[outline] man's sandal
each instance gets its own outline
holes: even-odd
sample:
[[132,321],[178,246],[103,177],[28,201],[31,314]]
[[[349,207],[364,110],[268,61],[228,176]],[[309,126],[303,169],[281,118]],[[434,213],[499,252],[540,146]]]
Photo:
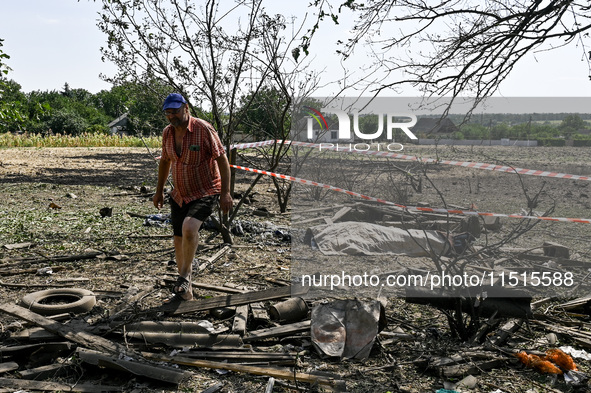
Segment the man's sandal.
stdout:
[[179,275],[176,282],[172,288],[172,295],[163,302],[166,303],[170,303],[174,301],[187,300],[192,300],[193,298],[192,288],[190,280]]

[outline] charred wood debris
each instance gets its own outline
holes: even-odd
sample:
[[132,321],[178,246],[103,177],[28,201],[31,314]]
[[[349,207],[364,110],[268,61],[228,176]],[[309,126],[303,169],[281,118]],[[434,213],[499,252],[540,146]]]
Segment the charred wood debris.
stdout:
[[[312,371],[307,366],[311,360],[328,362],[357,361],[360,374],[396,369],[404,364],[440,377],[445,382],[441,391],[469,389],[478,385],[478,376],[498,368],[511,368],[549,375],[574,391],[589,391],[588,366],[591,355],[591,297],[520,299],[516,306],[512,299],[502,298],[487,311],[469,340],[456,340],[437,329],[421,327],[403,319],[389,305],[389,299],[312,299],[306,296],[306,289],[284,280],[268,277],[269,288],[257,290],[247,289],[228,282],[216,284],[194,281],[193,288],[219,292],[219,296],[147,308],[141,301],[155,288],[173,283],[173,277],[163,277],[152,287],[122,287],[128,291],[106,294],[95,291],[96,304],[100,305],[102,295],[120,299],[115,307],[97,314],[93,305],[88,310],[60,313],[47,312],[22,302],[0,304],[0,313],[11,317],[12,323],[1,322],[0,367],[0,391],[34,390],[96,392],[124,390],[122,386],[92,383],[72,383],[60,378],[74,368],[109,368],[143,381],[177,385],[201,369],[223,370],[264,378],[268,381],[266,392],[272,392],[274,384],[302,391],[347,391],[347,375]],[[586,280],[591,262],[570,257],[568,247],[547,242],[530,249],[500,248],[494,250],[495,266],[485,268],[511,270],[503,262],[518,260],[531,264],[565,268]],[[0,287],[36,290],[49,286],[10,283],[10,276],[43,273],[42,269],[60,272],[59,262],[125,257],[92,251],[83,254],[28,258],[5,258],[0,261]],[[461,217],[421,214],[383,223],[389,226],[404,225],[448,231],[498,231],[503,223],[496,217],[487,217],[476,222]],[[300,220],[300,224],[332,223],[365,213],[369,206],[356,203],[311,211],[322,216]],[[402,296],[402,302],[443,310],[457,308],[453,300],[410,295]],[[241,236],[248,230],[269,231],[284,241],[290,241],[289,228],[262,228],[257,224],[239,222],[233,228],[234,235]],[[232,250],[231,244],[206,248],[207,255],[201,255],[199,269],[206,269]],[[405,345],[423,346],[419,356],[412,359],[396,359],[396,347]],[[53,280],[58,296],[60,288],[83,288],[88,278],[64,279]],[[449,340],[445,352],[424,345],[426,336]],[[386,355],[389,363],[376,367],[367,367],[363,361],[377,354]],[[367,331],[364,337],[352,340],[346,336],[347,328]],[[4,244],[6,251],[31,247],[32,243]],[[213,385],[202,392],[223,392],[222,382]],[[345,319],[325,320],[328,315],[348,315]],[[260,211],[259,216],[270,217],[271,213]],[[469,318],[469,307],[462,311]]]

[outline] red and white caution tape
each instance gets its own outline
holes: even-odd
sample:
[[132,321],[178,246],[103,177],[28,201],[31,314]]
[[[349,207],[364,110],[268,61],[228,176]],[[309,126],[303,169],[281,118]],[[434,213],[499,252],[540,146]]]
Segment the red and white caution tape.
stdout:
[[470,168],[526,175],[567,179],[576,180],[591,181],[591,176],[586,176],[576,175],[557,172],[528,169],[493,164],[464,161],[444,160],[438,160],[430,158],[421,158],[414,156],[406,155],[383,151],[361,150],[330,146],[322,146],[322,144],[317,144],[302,142],[290,142],[294,145],[323,148],[322,149],[339,151],[393,158],[430,163],[437,163],[447,165],[461,166]]
[[383,199],[373,197],[325,184],[287,175],[235,165],[229,165],[234,168],[275,177],[291,181],[323,188],[328,189],[366,200],[373,201],[411,211],[417,211],[439,213],[444,213],[464,215],[489,216],[494,217],[503,217],[521,219],[531,219],[558,222],[570,222],[591,224],[591,219],[579,218],[564,218],[536,216],[531,216],[515,214],[506,214],[482,212],[469,210],[463,210],[407,206],[402,205],[387,201]]
[[[339,146],[335,146],[331,143],[318,144],[305,142],[291,141],[286,140],[284,143],[296,146],[302,146],[342,152],[369,155],[429,163],[436,163],[478,169],[508,173],[514,173],[526,175],[587,181],[591,181],[591,176],[585,176],[548,171],[537,170],[514,167],[485,163],[472,162],[468,161],[438,160],[430,158],[421,158],[414,156],[395,153],[387,151],[361,150]],[[281,142],[280,140],[274,141],[269,139],[268,141],[258,142],[248,144],[234,145],[237,148],[245,148],[263,146]]]
[[[231,149],[245,149],[264,146],[271,145],[276,143],[280,143],[280,141],[271,140],[267,140],[267,141],[254,142],[248,143],[236,144],[231,146]],[[287,140],[286,143],[288,143]]]
[[310,185],[323,188],[328,189],[364,199],[378,202],[402,208],[406,208],[405,206],[393,203],[382,199],[371,197],[358,193],[340,188],[325,184],[313,181],[287,175],[256,169],[235,165],[230,165],[230,167],[247,171],[266,175],[296,182],[298,183]]

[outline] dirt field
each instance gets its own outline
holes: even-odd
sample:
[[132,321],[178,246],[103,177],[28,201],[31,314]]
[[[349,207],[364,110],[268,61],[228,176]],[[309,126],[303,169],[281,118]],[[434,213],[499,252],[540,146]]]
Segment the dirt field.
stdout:
[[[92,325],[101,325],[118,308],[129,293],[146,292],[128,312],[130,318],[141,318],[140,311],[158,306],[169,293],[165,278],[172,278],[175,272],[169,227],[146,226],[142,217],[158,213],[152,204],[151,195],[155,186],[157,165],[144,148],[45,148],[41,149],[0,149],[0,289],[2,303],[16,303],[27,293],[69,283],[97,294],[97,304],[82,320]],[[389,332],[398,328],[414,337],[410,340],[375,345],[369,358],[362,362],[322,359],[310,344],[309,338],[289,337],[255,347],[255,351],[301,351],[297,372],[321,371],[335,374],[346,381],[348,392],[434,392],[444,387],[444,382],[457,382],[461,377],[446,377],[418,366],[416,360],[439,356],[449,356],[467,347],[451,337],[445,314],[432,307],[410,304],[399,298],[390,298],[386,310]],[[447,205],[464,208],[476,207],[479,211],[512,214],[528,208],[524,189],[531,199],[540,192],[534,211],[543,212],[554,205],[553,217],[591,218],[589,182],[514,175],[448,166],[429,166],[421,194],[407,189],[404,201],[393,200],[392,187],[362,188],[361,192],[375,191],[374,196],[410,205],[421,202],[442,208],[442,194]],[[236,237],[232,250],[192,280],[220,286],[227,284],[253,291],[268,288],[290,279],[291,243],[276,235],[276,229],[289,233],[291,214],[279,214],[271,179],[263,177],[250,204],[245,205],[238,218],[246,225],[264,229]],[[438,149],[409,146],[404,153],[424,157],[507,164],[524,168],[550,170],[579,175],[591,175],[591,150],[583,148],[442,147]],[[237,373],[222,374],[213,370],[184,367],[195,374],[177,387],[118,372],[79,366],[62,376],[45,379],[62,383],[88,382],[122,386],[125,391],[201,391],[218,383],[225,384],[220,392],[264,392],[269,378]],[[576,387],[565,383],[563,377],[554,378],[523,367],[513,359],[491,370],[475,373],[479,382],[472,392],[584,392],[589,386]],[[591,255],[589,244],[591,224],[541,222],[530,231],[503,247],[522,248],[540,247],[544,241],[553,241],[570,248],[570,260],[589,262]],[[544,351],[549,347],[541,340],[548,332],[538,326],[525,327],[512,338],[511,347]],[[29,343],[12,335],[24,329],[18,318],[1,314],[2,346]],[[557,299],[544,310],[550,318],[562,318],[581,325],[581,331],[590,332],[587,313],[569,315],[551,307],[565,299]],[[202,261],[214,254],[223,242],[214,230],[204,229],[201,236],[204,248],[197,255]],[[219,320],[206,313],[196,313],[171,319],[186,321],[210,320],[217,328],[231,327],[232,319]],[[478,239],[475,246],[507,235],[519,220],[504,219],[503,231]],[[99,258],[55,263],[58,256],[85,254],[94,250],[102,252]],[[254,175],[238,172],[236,191],[245,191]],[[568,335],[559,335],[559,345],[571,345],[583,350]],[[583,277],[581,291],[588,291],[585,269],[579,267],[575,274]],[[247,331],[272,326],[271,322],[249,323]],[[273,392],[297,392],[294,386],[276,385]],[[576,359],[580,370],[589,373],[591,366],[588,361]],[[34,274],[45,265],[55,267],[52,275]],[[418,173],[418,169],[408,162],[396,161],[396,165]],[[198,289],[199,297],[220,296],[219,292]],[[267,218],[253,213],[261,207],[272,213]],[[105,337],[123,343],[121,337],[110,331]],[[100,210],[112,207],[112,214],[102,217]],[[322,207],[324,202],[312,200],[310,207]],[[299,220],[312,217],[297,211]],[[307,386],[299,384],[300,391],[312,391]],[[20,368],[38,366],[31,361]],[[337,202],[351,202],[350,196]],[[350,186],[358,185],[349,176]],[[311,305],[326,299],[310,300]],[[32,243],[22,247],[10,245]]]

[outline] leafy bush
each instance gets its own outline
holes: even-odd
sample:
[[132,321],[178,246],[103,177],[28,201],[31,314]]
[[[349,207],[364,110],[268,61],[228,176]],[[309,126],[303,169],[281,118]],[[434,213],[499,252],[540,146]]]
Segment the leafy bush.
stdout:
[[573,142],[573,146],[576,147],[584,147],[591,146],[591,139],[574,139]]
[[565,146],[566,142],[565,139],[561,138],[539,138],[538,140],[538,144],[542,146]]
[[47,128],[52,130],[53,133],[72,135],[76,135],[84,133],[89,128],[90,124],[81,116],[76,112],[64,109],[60,109],[53,112],[53,113],[49,120],[45,123]]

